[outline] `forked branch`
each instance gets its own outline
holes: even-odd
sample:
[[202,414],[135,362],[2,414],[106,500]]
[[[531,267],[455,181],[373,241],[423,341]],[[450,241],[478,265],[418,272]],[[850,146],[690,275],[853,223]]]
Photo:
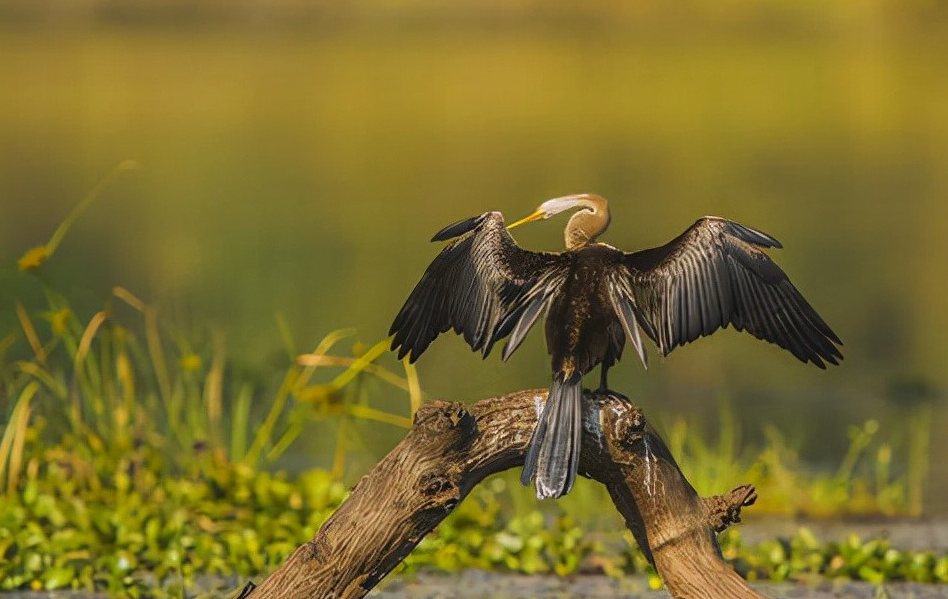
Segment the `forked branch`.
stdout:
[[[548,391],[531,390],[485,399],[469,406],[456,402],[435,401],[419,410],[410,433],[369,473],[354,486],[348,499],[324,524],[313,540],[301,546],[257,587],[245,589],[242,596],[251,599],[321,598],[350,599],[363,597],[413,549],[486,476],[522,464],[524,453]],[[654,564],[673,596],[694,599],[762,599],[722,560],[714,533],[740,520],[740,509],[757,499],[753,487],[741,486],[725,495],[702,499],[686,480],[661,438],[653,431],[640,410],[623,397],[587,393],[584,403],[581,473],[604,484],[647,558]]]

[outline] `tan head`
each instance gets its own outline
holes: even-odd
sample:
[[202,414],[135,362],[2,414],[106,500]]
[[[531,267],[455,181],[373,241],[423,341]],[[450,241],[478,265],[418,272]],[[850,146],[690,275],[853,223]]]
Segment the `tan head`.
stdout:
[[578,249],[595,241],[607,228],[611,219],[607,200],[596,194],[585,193],[560,197],[544,201],[532,214],[506,227],[511,229],[522,224],[541,219],[545,219],[570,209],[579,208],[568,221],[565,230],[565,241],[567,249]]

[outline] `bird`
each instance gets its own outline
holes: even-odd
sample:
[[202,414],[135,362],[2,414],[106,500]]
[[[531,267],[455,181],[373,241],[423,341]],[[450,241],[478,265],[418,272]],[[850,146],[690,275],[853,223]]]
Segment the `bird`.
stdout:
[[[648,367],[645,338],[649,338],[664,357],[677,348],[729,326],[789,351],[801,361],[823,369],[842,360],[841,340],[764,250],[783,248],[772,236],[722,217],[704,216],[664,246],[627,253],[598,240],[612,221],[607,199],[591,192],[548,199],[526,217],[506,226],[502,213],[493,211],[452,223],[434,235],[432,242],[448,242],[426,270],[390,326],[392,351],[414,363],[440,334],[452,330],[486,358],[497,343],[506,339],[500,357],[506,362],[541,317],[545,319],[546,345],[551,358],[552,384],[525,454],[521,481],[526,487],[534,479],[537,498],[556,498],[570,492],[578,472],[581,441],[582,377],[600,365],[599,392],[609,392],[607,372],[621,357],[626,342],[632,346],[643,366]],[[518,246],[508,230],[575,209],[564,230],[565,252],[531,251]]]

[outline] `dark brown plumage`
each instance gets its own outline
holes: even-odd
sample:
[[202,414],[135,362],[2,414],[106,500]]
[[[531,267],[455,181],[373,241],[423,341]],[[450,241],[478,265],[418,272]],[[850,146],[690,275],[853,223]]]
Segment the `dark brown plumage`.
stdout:
[[538,497],[557,497],[571,490],[579,464],[581,378],[601,363],[601,390],[607,390],[607,370],[620,358],[626,341],[632,345],[643,364],[648,363],[640,331],[655,342],[662,354],[729,325],[787,349],[800,360],[824,368],[841,360],[840,340],[762,249],[782,247],[773,237],[719,217],[703,217],[674,240],[661,247],[629,253],[595,241],[611,220],[605,199],[588,193],[545,201],[534,213],[510,227],[579,207],[565,229],[567,252],[535,252],[521,249],[508,234],[501,213],[491,212],[450,225],[434,236],[433,241],[452,240],[432,262],[395,319],[390,331],[398,356],[416,360],[439,334],[453,328],[471,347],[487,356],[496,342],[507,338],[501,357],[506,361],[540,317],[545,317],[547,346],[552,359],[553,380],[549,398],[528,449],[522,479],[525,485],[535,476]]

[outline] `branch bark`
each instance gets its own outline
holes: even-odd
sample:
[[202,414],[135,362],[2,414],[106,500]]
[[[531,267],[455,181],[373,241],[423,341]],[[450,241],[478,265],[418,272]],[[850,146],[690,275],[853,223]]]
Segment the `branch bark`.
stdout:
[[[485,476],[523,464],[524,453],[548,391],[530,390],[482,400],[468,407],[458,402],[435,401],[419,409],[410,432],[376,467],[353,487],[350,495],[312,540],[301,546],[257,587],[246,587],[240,596],[252,599],[283,599],[294,597],[349,599],[362,598],[423,539]],[[685,478],[662,440],[646,421],[641,411],[624,397],[587,393],[584,399],[583,432],[580,472],[604,484],[647,558],[653,563],[673,596],[691,599],[762,599],[723,560],[714,534],[740,519],[740,509],[757,499],[753,487],[744,485],[722,496],[701,499]]]

